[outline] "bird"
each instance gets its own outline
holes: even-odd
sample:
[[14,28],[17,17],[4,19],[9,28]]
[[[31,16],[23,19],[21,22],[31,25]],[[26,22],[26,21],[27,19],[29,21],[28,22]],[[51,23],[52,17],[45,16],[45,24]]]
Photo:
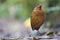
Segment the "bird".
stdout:
[[32,30],[39,30],[39,29],[44,22],[45,18],[45,14],[43,10],[42,11],[42,7],[39,3],[38,5],[36,5],[32,12],[31,17],[31,24]]

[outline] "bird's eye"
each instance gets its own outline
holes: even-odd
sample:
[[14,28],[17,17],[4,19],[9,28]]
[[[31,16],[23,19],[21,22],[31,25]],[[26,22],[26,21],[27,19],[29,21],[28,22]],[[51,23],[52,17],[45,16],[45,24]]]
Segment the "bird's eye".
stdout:
[[40,6],[37,7],[41,8],[41,4]]
[[41,5],[39,4],[36,6],[39,8],[41,8]]

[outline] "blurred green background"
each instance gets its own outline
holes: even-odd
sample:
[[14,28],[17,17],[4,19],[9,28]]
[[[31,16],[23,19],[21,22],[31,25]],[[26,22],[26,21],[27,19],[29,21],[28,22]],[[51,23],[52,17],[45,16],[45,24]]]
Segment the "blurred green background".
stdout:
[[32,11],[36,4],[41,4],[44,11],[46,15],[46,21],[47,27],[52,27],[52,25],[55,26],[59,24],[60,24],[60,0],[0,0],[0,18],[14,18],[18,20],[23,20],[24,22],[27,18],[31,17],[31,15]]

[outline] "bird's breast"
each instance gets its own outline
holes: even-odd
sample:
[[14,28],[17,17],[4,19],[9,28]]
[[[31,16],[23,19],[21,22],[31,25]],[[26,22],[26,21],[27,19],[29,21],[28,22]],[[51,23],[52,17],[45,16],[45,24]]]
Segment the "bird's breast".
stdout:
[[42,24],[44,21],[44,16],[37,14],[36,16],[35,13],[33,17],[32,15],[32,23],[35,28],[39,28]]

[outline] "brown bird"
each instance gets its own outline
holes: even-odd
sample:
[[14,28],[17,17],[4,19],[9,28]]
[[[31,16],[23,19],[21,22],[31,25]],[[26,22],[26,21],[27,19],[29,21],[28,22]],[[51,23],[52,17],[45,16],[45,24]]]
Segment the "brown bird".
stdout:
[[31,20],[31,24],[32,30],[38,30],[43,23],[44,23],[45,17],[44,13],[41,7],[41,5],[37,5],[32,12]]

